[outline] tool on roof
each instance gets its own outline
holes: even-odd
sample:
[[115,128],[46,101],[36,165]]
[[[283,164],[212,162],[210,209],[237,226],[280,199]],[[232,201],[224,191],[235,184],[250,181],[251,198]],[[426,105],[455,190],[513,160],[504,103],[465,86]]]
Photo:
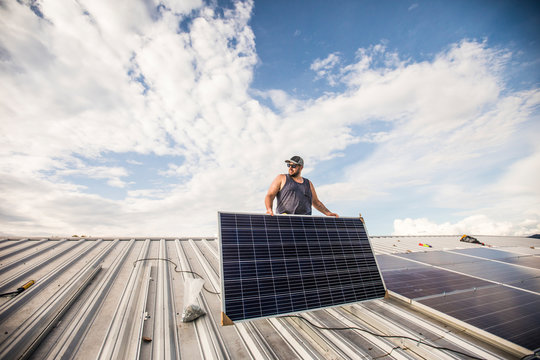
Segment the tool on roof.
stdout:
[[483,246],[485,246],[485,244],[479,241],[475,238],[471,236],[467,235],[463,235],[460,239],[461,242],[466,242],[475,244],[479,244]]
[[7,296],[13,296],[17,295],[21,293],[36,283],[34,280],[31,280],[29,281],[17,289],[16,291],[2,294],[0,294],[0,297]]
[[432,246],[428,244],[419,243],[419,246],[427,247],[432,248]]

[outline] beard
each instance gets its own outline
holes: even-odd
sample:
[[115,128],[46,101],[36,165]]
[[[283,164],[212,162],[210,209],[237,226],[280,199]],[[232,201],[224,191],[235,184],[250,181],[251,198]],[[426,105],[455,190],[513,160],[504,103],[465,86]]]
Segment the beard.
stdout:
[[300,174],[301,173],[297,170],[293,170],[292,174],[290,171],[289,174],[290,176],[294,178],[298,177]]

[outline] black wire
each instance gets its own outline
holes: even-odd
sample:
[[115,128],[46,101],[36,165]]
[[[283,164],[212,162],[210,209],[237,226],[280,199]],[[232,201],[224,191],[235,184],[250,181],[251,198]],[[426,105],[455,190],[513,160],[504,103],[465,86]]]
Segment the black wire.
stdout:
[[[187,273],[195,275],[204,280],[206,279],[198,273],[188,270],[178,270],[178,265],[174,262],[171,260],[167,258],[142,258],[144,259],[139,259],[134,262],[134,267],[137,262],[141,261],[154,260],[160,260],[167,261],[171,263],[175,266],[174,271],[178,273]],[[208,289],[203,285],[203,289],[209,293],[218,295],[220,294],[219,292],[215,292]]]
[[284,318],[291,317],[298,318],[308,323],[312,326],[321,330],[334,330],[338,331],[347,330],[356,330],[370,334],[377,337],[384,338],[398,338],[407,339],[430,347],[436,349],[449,351],[455,353],[469,357],[475,359],[483,360],[483,359],[463,352],[445,347],[436,346],[423,341],[419,339],[415,339],[407,336],[389,335],[378,334],[370,331],[366,329],[362,329],[358,327],[322,327],[317,325],[313,323],[309,320],[299,315],[288,315],[277,317],[280,318]]
[[393,351],[397,349],[403,349],[400,346],[397,346],[393,347],[390,351],[390,352],[383,354],[377,357],[374,357],[373,360],[378,359],[385,357],[390,356]]
[[[436,346],[423,341],[419,339],[415,339],[407,336],[389,335],[378,334],[370,331],[366,329],[362,329],[358,327],[322,327],[317,325],[313,323],[309,320],[301,316],[297,315],[278,316],[278,318],[286,318],[288,317],[293,318],[298,318],[308,323],[312,326],[321,330],[332,330],[336,331],[349,330],[356,330],[370,334],[377,337],[384,338],[398,338],[407,339],[417,343],[425,345],[435,349],[448,351],[469,357],[473,359],[483,360],[484,359],[463,352],[445,347]],[[166,258],[143,258],[135,261],[134,264],[140,261],[153,260],[160,260],[167,261],[171,263],[175,266],[174,271],[180,273],[189,273],[195,275],[204,280],[204,277],[197,273],[193,271],[187,270],[177,270],[178,265],[171,260]],[[219,294],[219,292],[214,292],[208,289],[203,285],[204,290],[212,294]],[[402,347],[396,346],[398,347],[394,347],[390,353],[394,350]],[[385,356],[389,354],[385,354]]]

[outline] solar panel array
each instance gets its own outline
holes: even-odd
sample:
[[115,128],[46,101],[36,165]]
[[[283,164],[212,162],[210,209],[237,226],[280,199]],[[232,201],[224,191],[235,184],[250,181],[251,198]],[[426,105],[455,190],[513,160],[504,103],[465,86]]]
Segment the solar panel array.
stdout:
[[292,313],[379,298],[385,296],[385,288],[363,222],[358,218],[342,218],[288,215],[268,215],[229,213],[219,212],[219,221],[221,255],[222,305],[225,323],[260,318]]
[[540,256],[519,254],[481,247],[448,251],[435,251],[388,255],[378,255],[377,257],[387,288],[397,293],[519,345],[530,350],[540,347]]

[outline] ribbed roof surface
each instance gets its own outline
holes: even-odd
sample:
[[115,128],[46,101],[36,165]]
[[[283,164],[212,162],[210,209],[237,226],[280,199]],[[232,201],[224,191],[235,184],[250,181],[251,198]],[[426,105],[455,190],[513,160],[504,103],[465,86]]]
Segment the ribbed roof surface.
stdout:
[[[225,327],[220,326],[221,296],[203,290],[198,302],[208,314],[191,323],[181,323],[185,279],[194,275],[176,271],[194,271],[206,279],[206,287],[212,291],[219,291],[220,280],[218,242],[214,238],[117,239],[75,238],[67,239],[0,239],[0,293],[14,291],[29,280],[36,280],[35,285],[13,298],[0,297],[0,359],[30,358],[123,359],[227,358],[238,359],[260,358],[273,359],[354,359],[359,358],[396,359],[453,359],[461,356],[401,338],[381,338],[356,330],[320,330],[297,318],[274,318],[240,323]],[[432,318],[397,299],[390,298],[304,313],[305,318],[321,327],[356,327],[380,334],[408,336],[438,346],[451,348],[483,358],[515,358],[521,354],[499,348],[470,335],[470,331],[448,325]],[[377,254],[425,250],[430,251],[447,247],[455,248],[458,237],[371,237]],[[537,252],[540,240],[526,238],[478,237],[490,245],[518,247],[523,251]],[[419,240],[434,247],[419,249]],[[458,247],[476,246],[457,242]],[[142,260],[158,258],[171,260]]]

